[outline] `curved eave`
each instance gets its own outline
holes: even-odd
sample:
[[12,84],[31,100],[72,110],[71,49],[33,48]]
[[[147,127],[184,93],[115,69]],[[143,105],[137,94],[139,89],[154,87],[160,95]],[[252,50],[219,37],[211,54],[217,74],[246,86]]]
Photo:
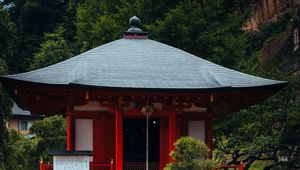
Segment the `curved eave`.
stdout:
[[239,87],[225,86],[214,88],[146,88],[126,87],[115,87],[99,86],[95,86],[80,84],[72,83],[68,84],[72,87],[76,87],[88,89],[105,89],[123,91],[133,91],[150,92],[154,92],[152,91],[159,92],[179,92],[177,93],[184,92],[205,92],[209,93],[226,92],[231,92],[245,90],[245,91],[252,90],[257,89],[255,90],[274,89],[279,89],[279,90],[286,86],[289,82],[283,81],[282,82],[282,83],[273,84],[269,84],[260,86],[255,86]]
[[45,87],[60,88],[70,88],[75,87],[73,88],[88,89],[101,89],[106,90],[127,91],[132,91],[153,92],[151,91],[160,92],[207,92],[211,93],[220,92],[226,92],[237,91],[246,90],[244,91],[252,90],[257,89],[255,90],[274,89],[279,89],[279,90],[286,86],[289,82],[285,81],[280,81],[280,83],[276,83],[257,86],[234,87],[230,86],[226,86],[210,88],[158,88],[136,87],[127,87],[97,86],[81,84],[76,83],[62,84],[50,84],[38,82],[34,82],[15,79],[0,75],[0,82],[5,83],[3,84],[8,83],[28,85]]
[[[117,95],[122,94],[131,96],[132,94],[137,95],[143,95],[154,96],[158,95],[173,96],[187,96],[185,97],[207,94],[205,95],[212,94],[216,96],[225,96],[230,95],[235,93],[240,94],[246,94],[246,96],[249,94],[264,94],[264,97],[250,104],[251,105],[256,104],[267,98],[271,96],[286,86],[289,82],[284,82],[275,84],[271,84],[262,86],[242,87],[231,87],[209,88],[186,89],[182,88],[180,89],[150,88],[139,88],[117,87],[113,87],[93,86],[76,84],[72,83],[68,84],[48,84],[18,80],[9,78],[4,76],[0,76],[0,81],[4,87],[10,94],[19,107],[23,109],[28,110],[26,105],[23,102],[20,96],[15,94],[14,89],[15,88],[29,87],[33,90],[39,90],[39,88],[48,89],[56,89],[68,91],[94,91],[92,90],[105,92],[106,94]],[[228,103],[226,104],[227,101],[225,101],[225,105],[231,107],[232,104]]]

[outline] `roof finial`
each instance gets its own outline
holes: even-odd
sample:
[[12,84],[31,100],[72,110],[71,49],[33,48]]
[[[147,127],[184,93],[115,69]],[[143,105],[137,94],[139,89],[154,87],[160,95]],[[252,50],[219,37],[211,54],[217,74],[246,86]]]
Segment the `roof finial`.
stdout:
[[133,32],[137,33],[138,32],[142,32],[142,30],[138,27],[141,25],[140,20],[138,17],[134,16],[133,17],[129,19],[129,23],[131,27],[126,31],[129,32]]
[[140,19],[138,17],[134,16],[129,19],[130,28],[125,32],[124,31],[123,37],[129,39],[127,38],[132,39],[143,39],[148,38],[148,33],[143,31],[139,28],[141,24]]
[[133,27],[134,26],[135,27],[139,27],[141,25],[140,20],[138,17],[134,16],[130,18],[129,21],[130,26]]

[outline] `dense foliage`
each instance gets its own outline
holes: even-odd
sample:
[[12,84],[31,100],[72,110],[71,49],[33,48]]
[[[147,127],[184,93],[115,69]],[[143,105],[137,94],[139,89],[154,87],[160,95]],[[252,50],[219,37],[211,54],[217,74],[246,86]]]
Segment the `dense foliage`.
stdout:
[[63,35],[64,31],[62,27],[57,28],[54,33],[46,33],[44,37],[44,42],[42,42],[40,49],[34,56],[33,61],[30,66],[30,69],[36,69],[48,66],[52,64],[54,64],[69,58],[72,54],[71,50],[68,45],[67,41],[64,39]]
[[[7,167],[12,168],[16,165],[14,158],[14,148],[10,142],[14,139],[13,138],[10,132],[6,127],[6,123],[9,119],[11,111],[11,105],[12,103],[8,96],[8,94],[4,91],[2,86],[0,86],[0,169],[3,169]],[[0,4],[0,74],[4,74],[8,72],[7,64],[6,61],[11,57],[14,32],[14,28],[15,28],[14,24],[10,21],[10,17],[9,16],[5,11],[1,10],[2,6]]]
[[205,144],[204,142],[195,139],[190,137],[183,137],[179,139],[178,139],[175,144],[175,149],[170,154],[172,157],[174,161],[166,166],[163,170],[211,170],[213,167],[212,161],[207,158],[208,156],[208,148]]
[[295,93],[297,87],[299,90],[299,80],[291,81],[291,85],[269,100],[260,105],[254,106],[250,108],[231,115],[217,123],[215,127],[215,136],[217,148],[215,152],[217,160],[224,163],[237,164],[242,160],[248,169],[256,161],[272,161],[264,169],[268,169],[283,165],[287,165],[286,169],[292,169],[296,166],[299,166],[299,148],[300,144],[296,142],[300,140],[299,135],[299,123],[299,93]]
[[[299,88],[299,74],[291,74],[294,67],[299,61],[300,50],[293,52],[291,45],[293,41],[290,36],[288,42],[277,58],[277,59],[263,63],[259,62],[260,51],[264,44],[269,43],[281,33],[286,31],[291,33],[292,24],[290,12],[279,19],[253,32],[247,33],[241,30],[241,26],[251,15],[252,3],[257,1],[242,0],[122,0],[101,1],[97,0],[0,0],[0,74],[17,73],[40,68],[53,64],[100,45],[120,38],[123,31],[128,30],[128,19],[134,15],[138,16],[142,22],[142,29],[149,32],[151,38],[181,49],[224,66],[264,77],[291,81],[290,85],[283,91],[264,103],[230,115],[222,119],[216,120],[214,132],[215,140],[215,158],[218,163],[233,164],[238,164],[241,160],[246,164],[246,168],[255,167],[257,162],[265,161],[259,168],[269,169],[273,168],[290,169],[300,166],[299,160],[299,111]],[[10,116],[11,102],[6,93],[0,90],[0,169],[36,169],[35,164],[39,156],[46,154],[47,150],[51,149],[54,139],[46,139],[43,129],[54,128],[58,126],[64,129],[62,124],[51,125],[61,119],[61,117],[37,123],[38,129],[34,125],[32,130],[38,134],[36,138],[28,140],[4,127]],[[64,131],[58,131],[61,135],[54,134],[61,143]],[[56,142],[59,147],[63,146]]]
[[5,145],[5,149],[3,153],[5,152],[4,161],[0,161],[4,164],[0,166],[0,170],[38,170],[40,158],[42,157],[44,162],[51,162],[53,158],[49,155],[49,151],[54,150],[64,150],[66,146],[66,130],[65,119],[61,116],[54,116],[52,117],[46,118],[43,120],[35,121],[30,129],[30,132],[36,135],[32,138],[28,138],[20,134],[14,130],[9,130],[7,139],[9,144]]
[[41,156],[44,160],[44,162],[51,162],[53,158],[49,155],[49,151],[58,150],[64,150],[66,147],[66,128],[65,119],[61,116],[55,116],[47,118],[43,120],[35,121],[30,129],[31,133],[35,133],[35,137],[32,139],[23,140],[18,149],[26,156],[20,164],[22,163],[22,169],[31,170],[37,169],[39,166],[39,161]]

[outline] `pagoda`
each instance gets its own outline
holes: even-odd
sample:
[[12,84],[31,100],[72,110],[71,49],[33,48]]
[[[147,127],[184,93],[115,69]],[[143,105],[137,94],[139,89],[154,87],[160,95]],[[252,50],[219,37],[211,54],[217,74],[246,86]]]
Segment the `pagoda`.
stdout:
[[162,170],[173,159],[168,155],[174,148],[174,143],[180,136],[190,136],[204,141],[212,151],[213,137],[212,131],[214,118],[221,117],[244,108],[258,103],[268,98],[283,88],[288,82],[267,79],[243,73],[223,67],[181,50],[148,38],[148,33],[140,30],[140,20],[136,17],[132,17],[129,22],[131,26],[123,35],[121,39],[105,44],[54,65],[28,72],[17,74],[0,76],[1,83],[11,96],[18,106],[25,110],[29,110],[34,115],[43,115],[50,116],[60,114],[66,116],[67,128],[67,144],[66,148],[67,152],[86,151],[91,151],[92,155],[90,161],[95,165],[107,164],[113,159],[115,163],[114,170],[131,169],[127,166],[142,166],[147,165],[147,169],[154,170],[158,169]]

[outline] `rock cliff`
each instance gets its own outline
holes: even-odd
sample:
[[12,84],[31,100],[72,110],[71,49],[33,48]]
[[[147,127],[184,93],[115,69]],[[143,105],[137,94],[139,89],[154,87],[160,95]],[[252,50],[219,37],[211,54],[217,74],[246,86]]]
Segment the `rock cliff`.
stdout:
[[276,18],[284,13],[289,10],[294,8],[299,5],[300,5],[300,0],[256,0],[253,4],[253,14],[251,19],[242,26],[243,30],[248,31],[256,30],[262,25],[271,21],[276,20]]

